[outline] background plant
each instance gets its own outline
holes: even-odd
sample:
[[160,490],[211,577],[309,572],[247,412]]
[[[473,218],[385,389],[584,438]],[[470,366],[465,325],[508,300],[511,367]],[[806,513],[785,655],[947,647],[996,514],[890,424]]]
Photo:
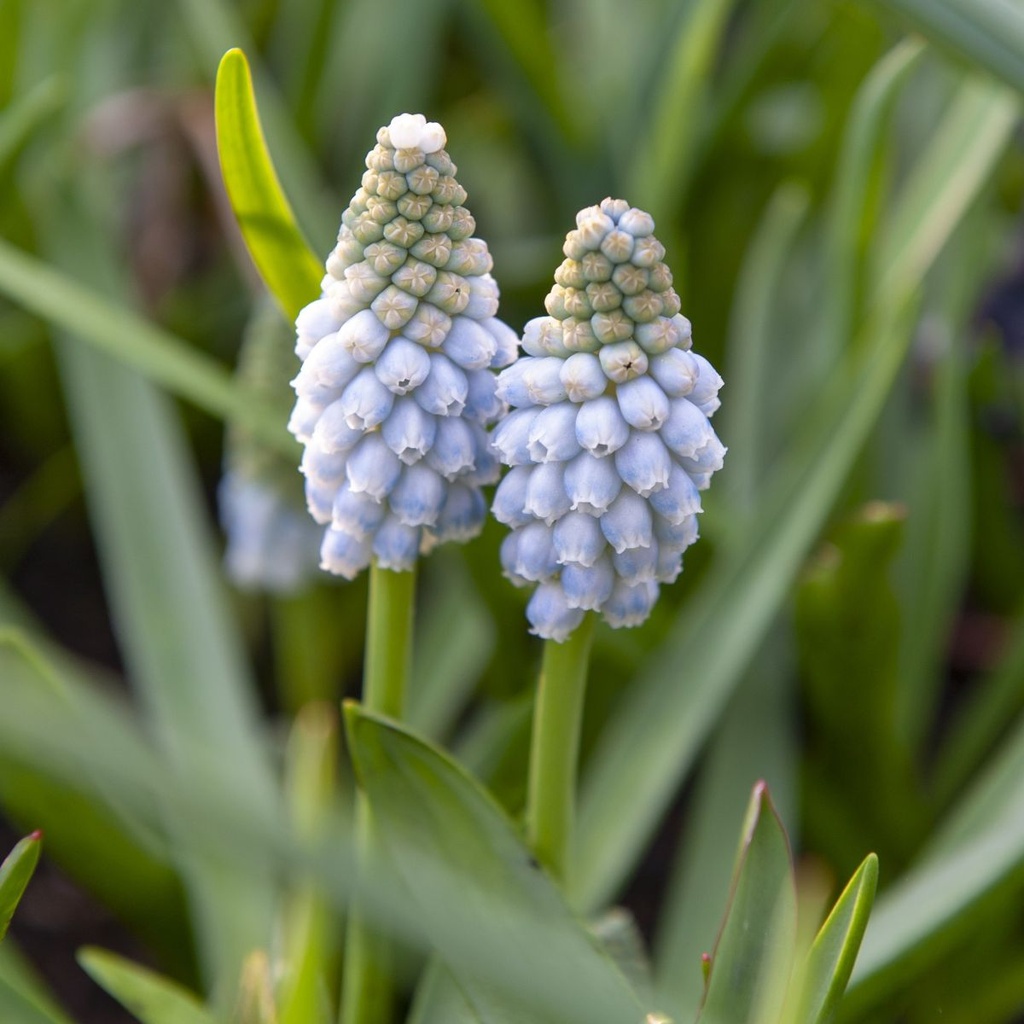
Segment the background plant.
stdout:
[[[226,217],[213,153],[211,84],[222,52],[240,44],[254,62],[262,117],[284,189],[315,252],[326,253],[372,132],[400,109],[421,110],[444,123],[503,290],[502,317],[518,327],[537,312],[574,211],[611,193],[653,212],[699,345],[728,380],[718,429],[731,450],[684,574],[641,632],[596,632],[571,902],[592,914],[627,893],[653,943],[653,982],[665,1012],[686,1020],[701,997],[700,953],[713,947],[750,785],[765,777],[797,849],[844,880],[871,849],[881,860],[880,895],[842,1013],[844,1018],[1010,1020],[1024,999],[1019,914],[1024,838],[1020,785],[1022,680],[1019,337],[1014,332],[1021,166],[1016,138],[1024,31],[1015,5],[964,1],[813,4],[788,0],[641,2],[627,21],[613,4],[418,1],[384,24],[371,3],[6,3],[0,7],[2,234],[5,498],[0,514],[4,566],[0,801],[18,828],[45,828],[48,855],[139,937],[157,967],[226,1007],[253,939],[281,919],[280,864],[291,863],[292,957],[326,958],[345,865],[304,852],[284,835],[343,833],[348,775],[333,785],[309,765],[333,764],[330,720],[307,710],[286,755],[282,725],[308,701],[354,691],[358,675],[366,591],[357,583],[274,600],[228,593],[221,578],[211,505],[225,420],[291,452],[279,412],[233,383],[230,369],[258,288]],[[492,523],[479,543],[424,563],[409,721],[446,745],[515,813],[522,807],[531,685],[539,650],[521,631],[523,596],[495,579],[501,529]],[[8,941],[0,954],[0,1004],[9,1020],[63,1020]],[[258,1003],[260,964],[245,975]]]

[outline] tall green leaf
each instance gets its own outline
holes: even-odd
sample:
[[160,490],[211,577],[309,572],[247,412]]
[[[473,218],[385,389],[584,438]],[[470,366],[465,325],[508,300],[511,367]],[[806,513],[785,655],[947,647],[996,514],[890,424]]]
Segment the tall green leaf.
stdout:
[[[23,253],[0,238],[0,292],[62,330],[75,334],[77,344],[87,343],[216,416],[240,423],[253,431],[264,443],[297,460],[297,447],[285,430],[289,410],[270,407],[233,381],[229,370],[174,336],[48,264]],[[88,260],[75,266],[76,273],[89,266]]]
[[248,61],[240,49],[231,49],[223,56],[217,72],[215,102],[218,151],[226,190],[250,253],[265,282],[289,320],[294,320],[301,308],[317,297],[323,272],[321,264],[300,232],[289,204],[281,188],[268,151],[259,118]]
[[[106,584],[127,663],[171,769],[197,786],[216,785],[256,812],[274,806],[275,790],[257,724],[255,689],[219,575],[198,484],[187,453],[180,426],[166,400],[148,382],[103,355],[66,337],[58,341],[57,355]],[[274,893],[268,878],[190,852],[190,823],[171,814],[169,825],[187,879],[208,981],[233,985],[243,954],[269,936]],[[54,222],[44,222],[55,253],[96,275],[100,286],[117,293],[116,270],[103,237],[72,198],[60,211],[60,248]]]
[[712,948],[729,895],[736,838],[743,824],[753,786],[760,778],[767,782],[784,823],[794,821],[797,773],[792,684],[795,665],[785,619],[781,617],[758,653],[756,661],[729,701],[698,774],[693,802],[684,826],[685,841],[679,845],[667,897],[662,904],[655,944],[658,1005],[674,1020],[691,1020],[702,996],[701,955]]
[[144,1024],[218,1024],[220,1019],[205,1009],[196,997],[187,990],[151,971],[109,952],[94,948],[85,948],[78,955],[79,963],[91,977]]
[[516,829],[486,791],[448,757],[391,722],[349,704],[346,711],[350,745],[378,832],[425,933],[471,1003],[481,1012],[498,1004],[516,1011],[516,1020],[586,1022],[639,1020],[644,1010],[629,985],[583,926],[571,914],[556,887],[537,866]]
[[796,934],[796,895],[790,853],[784,830],[772,806],[763,782],[755,787],[744,824],[728,907],[712,957],[706,993],[698,1019],[701,1024],[774,1024],[781,1009],[792,964]]
[[852,973],[874,899],[878,873],[878,859],[870,853],[852,877],[815,938],[802,971],[800,1000],[794,1024],[824,1024],[831,1019]]
[[1024,93],[1024,9],[1009,0],[881,0],[882,5],[891,9],[916,30],[943,49],[969,62],[978,69],[995,75],[1020,92]]
[[0,1018],[7,1024],[74,1024],[59,1006],[13,943],[7,942],[0,945]]
[[17,906],[21,899],[34,871],[40,855],[42,833],[37,831],[20,841],[0,864],[0,941],[7,932]]

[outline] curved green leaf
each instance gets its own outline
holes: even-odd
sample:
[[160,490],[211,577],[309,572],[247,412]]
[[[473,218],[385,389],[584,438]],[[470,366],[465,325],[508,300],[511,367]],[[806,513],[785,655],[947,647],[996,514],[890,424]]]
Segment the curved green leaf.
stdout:
[[40,856],[42,833],[37,831],[19,841],[0,865],[0,941],[4,938],[13,917],[14,912],[25,890],[37,864]]
[[95,948],[85,948],[79,952],[77,959],[82,967],[96,982],[140,1020],[144,1024],[219,1024],[219,1019],[209,1012],[190,991],[151,971],[109,952]]
[[698,1020],[703,1024],[739,1024],[776,1020],[783,1001],[792,964],[796,934],[796,893],[788,841],[763,782],[755,786],[744,825],[728,908],[712,958],[706,994]]
[[349,704],[346,711],[349,739],[360,780],[367,794],[376,831],[405,888],[422,928],[470,1003],[483,1015],[486,1007],[507,1007],[513,1019],[585,1024],[642,1019],[644,1009],[636,995],[591,934],[570,912],[557,888],[539,868],[513,824],[483,788],[447,756],[389,721]]
[[836,1008],[849,980],[867,924],[877,886],[878,860],[874,854],[869,854],[850,880],[836,904],[816,936],[803,971],[801,1001],[796,1020],[797,1024],[824,1024]]
[[968,61],[974,66],[997,76],[1024,94],[1024,10],[1017,4],[1003,0],[884,0],[884,4],[896,12],[915,29],[940,47]]
[[7,1024],[73,1024],[70,1018],[62,1011],[28,962],[13,942],[0,944],[0,1019]]
[[216,82],[215,105],[217,144],[225,187],[249,251],[268,288],[289,319],[294,320],[300,309],[318,296],[324,269],[301,233],[273,166],[259,120],[248,62],[240,49],[231,49],[221,59]]

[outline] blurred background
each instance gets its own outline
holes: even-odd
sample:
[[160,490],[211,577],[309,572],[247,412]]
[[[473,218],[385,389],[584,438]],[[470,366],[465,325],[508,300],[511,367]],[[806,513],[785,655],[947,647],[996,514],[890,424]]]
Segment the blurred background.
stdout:
[[[237,634],[245,689],[275,750],[300,706],[359,693],[366,584],[319,580],[286,594],[233,585],[222,572],[217,500],[228,424],[206,377],[153,355],[139,323],[159,327],[161,344],[204,357],[203,372],[230,371],[256,315],[287,353],[291,328],[266,308],[220,182],[212,89],[220,55],[237,45],[250,57],[269,150],[312,249],[326,257],[379,126],[406,110],[441,122],[503,295],[500,316],[517,330],[539,313],[577,210],[611,194],[653,213],[697,347],[727,380],[715,426],[731,452],[706,501],[701,541],[643,629],[598,633],[586,721],[577,903],[590,911],[623,900],[649,940],[666,999],[681,1011],[700,997],[697,957],[713,943],[744,805],[752,783],[766,777],[804,870],[833,886],[872,849],[881,856],[883,900],[847,1010],[848,1020],[1024,1021],[1024,605],[1024,159],[1018,118],[1024,77],[1024,10],[1007,0],[391,0],[0,0],[0,616],[123,704],[149,736],[184,727],[157,695],[196,652],[173,662],[191,627],[174,600],[190,590],[161,574],[188,548]],[[138,867],[144,854],[50,764],[44,747],[18,746],[13,656],[3,655],[10,675],[0,708],[0,849],[29,827],[47,828],[47,857],[12,934],[64,1006],[83,1024],[127,1020],[74,965],[73,950],[86,941],[110,946],[195,984],[196,959],[178,880]],[[422,566],[412,721],[456,750],[514,814],[522,808],[530,701],[541,645],[526,634],[525,597],[498,575],[500,525],[464,549],[441,549]],[[928,866],[980,835],[990,838],[951,896]],[[191,707],[216,744],[215,705]],[[294,502],[298,478],[282,474],[283,500]]]

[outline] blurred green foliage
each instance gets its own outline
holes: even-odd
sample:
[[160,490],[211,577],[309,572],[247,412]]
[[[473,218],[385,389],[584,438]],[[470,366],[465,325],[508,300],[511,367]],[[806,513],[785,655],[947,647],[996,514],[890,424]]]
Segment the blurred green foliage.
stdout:
[[[243,423],[284,454],[294,451],[281,411],[254,399],[230,373],[245,325],[262,294],[220,183],[213,115],[213,78],[225,50],[247,53],[269,151],[300,229],[324,255],[378,126],[405,109],[441,120],[502,290],[502,317],[517,329],[538,312],[577,209],[616,194],[653,213],[699,347],[727,377],[718,431],[733,450],[707,501],[701,542],[643,630],[597,633],[584,735],[582,805],[568,897],[579,914],[594,915],[626,895],[650,943],[655,1006],[680,1021],[693,1019],[704,990],[699,954],[714,949],[751,786],[767,779],[798,859],[797,913],[810,906],[798,882],[817,865],[834,891],[874,849],[880,856],[879,897],[839,1019],[1009,1023],[1024,1003],[1020,901],[1024,886],[1024,599],[1022,158],[1018,130],[1024,62],[1024,9],[998,0],[455,0],[264,0],[0,0],[0,404],[3,420],[1,487],[0,807],[18,828],[47,828],[47,857],[113,911],[166,973],[203,993],[209,1012],[174,990],[182,1021],[230,1009],[246,957],[286,920],[283,961],[306,965],[288,983],[290,1019],[329,1019],[337,985],[310,983],[310,961],[334,980],[352,772],[332,755],[337,725],[309,705],[355,692],[362,653],[366,587],[326,582],[287,600],[234,593],[223,580],[213,503],[225,422]],[[523,807],[529,704],[540,647],[525,635],[522,596],[497,575],[501,529],[492,523],[478,541],[423,563],[410,723],[447,746],[514,817]],[[0,957],[0,1018],[15,1024],[66,1021],[16,950],[18,919]],[[447,802],[506,839],[504,819],[455,765],[439,761]],[[607,960],[566,924],[570,912],[524,868],[527,890],[548,910],[585,978]],[[436,961],[416,997],[418,1020],[455,1014],[451,985]],[[156,983],[94,953],[84,963],[113,990],[146,1000]],[[483,953],[502,954],[499,940],[449,954],[483,973],[478,1003],[501,1015]],[[411,739],[367,729],[374,764],[410,757]],[[434,904],[432,946],[444,950],[466,921]],[[405,809],[382,814],[401,837],[416,817]],[[248,962],[252,1006],[265,974]],[[413,966],[424,937],[406,934]],[[403,796],[385,770],[387,801]]]

